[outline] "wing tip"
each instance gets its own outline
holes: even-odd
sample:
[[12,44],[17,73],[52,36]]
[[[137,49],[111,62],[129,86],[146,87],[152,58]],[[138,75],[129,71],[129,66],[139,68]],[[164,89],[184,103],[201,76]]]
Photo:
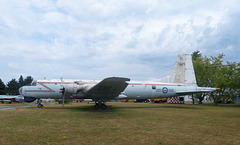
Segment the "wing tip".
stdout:
[[130,78],[120,77],[109,77],[105,79],[114,80],[119,80],[126,81],[130,81]]

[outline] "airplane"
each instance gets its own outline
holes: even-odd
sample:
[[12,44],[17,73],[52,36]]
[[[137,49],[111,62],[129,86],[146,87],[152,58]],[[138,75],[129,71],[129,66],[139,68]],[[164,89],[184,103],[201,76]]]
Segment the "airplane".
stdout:
[[[106,78],[102,80],[65,80],[61,79],[55,80],[49,80],[45,79],[41,80],[33,81],[30,86],[24,86],[19,89],[19,93],[24,97],[25,102],[32,102],[37,99],[45,99],[49,98],[54,99],[63,99],[63,105],[65,97],[70,99],[91,99],[96,102],[94,108],[97,110],[104,110],[108,107],[104,103],[110,100],[127,99],[150,99],[172,97],[194,94],[194,93],[209,92],[220,90],[220,88],[201,87],[197,87],[195,75],[193,67],[191,54],[183,54],[178,55],[175,65],[171,74],[160,80],[164,83],[160,83],[159,80],[145,81],[140,82],[138,81],[132,81],[128,78],[120,77],[112,77]],[[37,107],[41,107],[42,105],[40,102]]]
[[4,95],[0,95],[0,101],[3,105],[4,102],[8,102],[10,104],[13,102],[21,102],[25,99],[24,98],[20,96],[16,96]]

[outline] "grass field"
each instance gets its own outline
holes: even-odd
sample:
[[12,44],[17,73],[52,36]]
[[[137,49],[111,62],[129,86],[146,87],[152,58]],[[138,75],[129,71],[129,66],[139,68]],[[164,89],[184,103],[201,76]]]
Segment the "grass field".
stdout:
[[40,109],[33,107],[16,110],[4,110],[0,111],[0,144],[68,144],[121,144],[125,145],[138,144],[149,144],[153,145],[162,144],[223,144],[229,145],[240,144],[240,105],[222,105],[216,106],[210,105],[172,104],[133,103],[111,102],[106,105],[113,105],[109,110],[101,111],[93,111],[93,104],[81,103],[75,103],[72,105],[67,105],[63,108],[59,105],[49,105],[44,109]]

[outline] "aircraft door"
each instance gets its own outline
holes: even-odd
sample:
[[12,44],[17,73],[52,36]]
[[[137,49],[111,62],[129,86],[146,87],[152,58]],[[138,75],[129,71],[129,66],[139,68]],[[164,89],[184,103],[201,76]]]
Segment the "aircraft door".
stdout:
[[162,88],[160,86],[152,85],[151,88],[152,92],[151,90],[152,93],[151,94],[152,96],[150,97],[155,98],[157,98],[161,96]]

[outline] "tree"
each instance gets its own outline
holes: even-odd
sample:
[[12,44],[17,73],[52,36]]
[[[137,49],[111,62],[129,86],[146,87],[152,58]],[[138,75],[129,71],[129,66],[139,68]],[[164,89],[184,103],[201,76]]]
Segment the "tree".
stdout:
[[[211,68],[207,68],[210,66],[217,65],[222,65],[223,59],[224,54],[220,54],[216,57],[206,57],[208,56],[202,57],[200,54],[200,57],[196,57],[195,61],[193,61],[193,64],[196,76],[196,81],[198,85],[198,86],[205,87],[217,87],[218,85],[218,83],[216,83],[216,79],[218,75],[219,77],[220,72],[219,70],[215,70]],[[200,105],[201,104],[205,97],[211,95],[208,93],[200,93],[195,95],[199,100]]]
[[5,95],[5,85],[0,78],[0,95]]
[[19,90],[19,83],[15,80],[17,79],[13,79],[7,83],[6,92],[7,94],[12,95],[19,95],[18,88]]
[[[229,65],[227,66],[222,66],[214,69],[214,70],[219,72],[215,82],[217,86],[221,88],[221,91],[219,91],[215,98],[215,104],[219,101],[227,101],[231,100],[229,99],[234,100],[237,94],[237,91],[239,86],[238,82],[239,80],[239,64],[238,66],[234,65]],[[228,64],[233,64],[232,62],[228,62]]]
[[[237,90],[239,86],[238,82],[239,76],[239,66],[233,65],[218,67],[210,67],[213,66],[221,66],[223,62],[223,60],[224,54],[220,54],[216,57],[211,56],[209,57],[203,57],[200,55],[195,55],[199,54],[197,52],[193,55],[191,56],[195,56],[195,61],[193,61],[193,64],[196,76],[196,79],[198,86],[205,87],[213,87],[215,88],[220,87],[221,91],[210,94],[208,93],[202,93],[194,95],[199,99],[199,103],[202,103],[202,99],[203,101],[206,96],[212,96],[214,101],[214,103],[216,106],[218,101],[225,99],[230,99],[231,97],[232,101],[235,98]],[[231,64],[230,61],[229,64]]]
[[201,53],[199,52],[201,51],[196,50],[198,51],[194,51],[192,54],[192,57],[193,61],[196,61],[197,59],[202,57]]
[[[193,64],[195,72],[197,85],[203,87],[209,87],[211,84],[211,74],[212,74],[206,67],[210,65],[210,59],[205,56],[206,57],[199,57],[194,60],[196,61],[193,61]],[[195,97],[199,99],[199,103],[201,104],[207,94],[208,93],[198,93],[200,94],[196,94]]]
[[32,83],[33,79],[31,76],[27,76],[24,80],[24,85],[28,85]]
[[25,83],[23,79],[22,75],[21,75],[18,81],[20,87],[25,85]]

